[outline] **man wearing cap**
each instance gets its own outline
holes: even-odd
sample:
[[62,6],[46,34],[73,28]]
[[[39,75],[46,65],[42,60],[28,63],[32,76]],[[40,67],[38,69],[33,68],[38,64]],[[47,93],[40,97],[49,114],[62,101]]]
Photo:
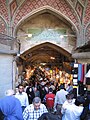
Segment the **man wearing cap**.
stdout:
[[35,97],[33,100],[33,103],[28,106],[24,109],[23,115],[23,119],[26,120],[37,120],[43,113],[47,113],[48,112],[45,105],[41,103],[41,99],[39,97]]

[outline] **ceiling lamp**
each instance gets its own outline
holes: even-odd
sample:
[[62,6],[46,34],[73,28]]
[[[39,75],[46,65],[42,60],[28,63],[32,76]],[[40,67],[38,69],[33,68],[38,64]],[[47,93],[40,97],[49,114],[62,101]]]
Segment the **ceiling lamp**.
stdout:
[[46,63],[39,63],[42,65],[46,65]]
[[54,60],[55,58],[56,57],[51,57],[49,58]]
[[76,37],[76,36],[72,34],[67,34],[69,35],[60,35],[60,38],[69,37]]
[[27,36],[31,38],[32,36],[32,34],[27,34]]
[[32,34],[19,34],[21,35],[17,35],[16,38],[25,37],[30,37],[28,38],[32,37]]

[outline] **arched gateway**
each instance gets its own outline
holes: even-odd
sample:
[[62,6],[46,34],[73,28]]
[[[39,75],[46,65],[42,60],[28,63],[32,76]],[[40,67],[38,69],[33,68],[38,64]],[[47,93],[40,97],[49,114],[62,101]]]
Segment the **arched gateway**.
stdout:
[[[78,22],[77,15],[73,14],[74,9],[70,10],[71,6],[64,1],[63,1],[59,3],[57,0],[57,5],[53,4],[53,6],[47,3],[44,3],[43,7],[38,1],[38,8],[37,5],[32,7],[32,6],[29,0],[29,7],[27,2],[25,2],[16,8],[11,15],[12,15],[11,18],[10,26],[8,27],[8,31],[10,28],[10,34],[12,34],[15,39],[19,39],[19,50],[20,54],[19,58],[18,56],[15,57],[15,55],[10,53],[10,61],[8,58],[7,64],[9,60],[10,62],[10,76],[12,77],[9,77],[8,82],[9,83],[7,87],[9,86],[14,88],[22,77],[23,71],[24,73],[25,66],[30,65],[38,65],[42,63],[46,63],[50,66],[62,66],[63,62],[67,62],[69,63],[73,61],[72,56],[71,58],[74,49],[76,45],[76,42],[78,31],[77,27],[79,27]],[[63,5],[64,6],[64,10],[62,10],[60,6],[58,10],[58,5],[62,6]],[[27,37],[27,34],[31,34],[31,38]],[[16,58],[13,61],[13,56]],[[24,9],[29,8],[26,10]],[[72,15],[71,16],[71,17],[68,16]],[[74,24],[77,23],[77,25]],[[69,9],[69,13],[68,11]],[[11,85],[12,83],[12,87]]]
[[[56,67],[62,68],[67,71],[70,72],[71,68],[70,64],[75,60],[72,58],[72,54],[75,47],[76,41],[76,34],[77,30],[75,30],[75,26],[72,27],[73,23],[71,22],[70,24],[70,20],[66,18],[54,10],[49,7],[45,8],[39,9],[38,10],[35,14],[35,10],[32,15],[27,15],[28,17],[23,18],[17,25],[15,28],[14,35],[16,35],[20,42],[20,54],[19,58],[20,58],[17,63],[18,63],[18,70],[19,74],[23,73],[27,67],[31,69],[31,66],[41,66],[43,65],[51,67],[51,66]],[[30,34],[31,36],[29,37],[26,35]],[[66,65],[66,69],[65,67]]]

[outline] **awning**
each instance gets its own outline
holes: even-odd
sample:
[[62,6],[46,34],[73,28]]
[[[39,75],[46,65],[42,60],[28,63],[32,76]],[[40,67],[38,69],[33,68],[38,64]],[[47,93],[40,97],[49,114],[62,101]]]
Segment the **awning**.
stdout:
[[76,53],[72,54],[72,58],[77,59],[90,59],[90,52],[82,52],[80,53]]

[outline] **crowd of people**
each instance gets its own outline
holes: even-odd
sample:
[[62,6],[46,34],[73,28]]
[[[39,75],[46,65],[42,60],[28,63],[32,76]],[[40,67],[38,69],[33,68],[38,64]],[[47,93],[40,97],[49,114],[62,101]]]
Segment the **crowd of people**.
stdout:
[[[73,89],[73,87],[70,83],[66,88],[65,85],[65,84],[58,85],[58,83],[54,83],[54,81],[49,81],[40,71],[38,72],[42,74],[41,78],[36,74],[36,76],[38,76],[40,80],[39,81],[35,78],[35,74],[31,79],[32,79],[29,83],[19,84],[17,87],[18,90],[17,91],[11,90],[7,90],[5,94],[6,95],[5,97],[0,99],[0,120],[90,120],[90,94],[88,90],[86,93],[86,94],[76,96]],[[35,72],[38,73],[37,71]]]

